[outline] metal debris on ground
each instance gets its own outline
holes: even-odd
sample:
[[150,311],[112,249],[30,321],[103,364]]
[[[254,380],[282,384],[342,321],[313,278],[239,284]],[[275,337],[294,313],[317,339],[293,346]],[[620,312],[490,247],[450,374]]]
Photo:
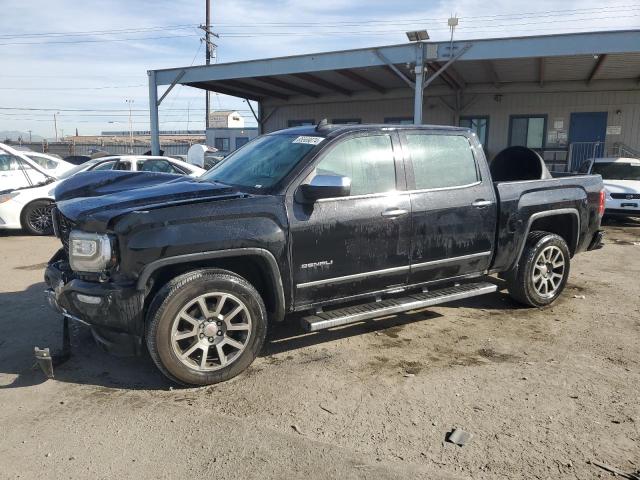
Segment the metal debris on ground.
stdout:
[[447,434],[446,441],[453,443],[459,446],[463,446],[470,441],[473,435],[470,433],[458,428],[454,428],[452,431]]
[[586,299],[586,296],[584,295],[573,295],[573,298],[578,299]]
[[295,432],[301,435],[305,435],[304,434],[297,425],[293,424],[291,427]]

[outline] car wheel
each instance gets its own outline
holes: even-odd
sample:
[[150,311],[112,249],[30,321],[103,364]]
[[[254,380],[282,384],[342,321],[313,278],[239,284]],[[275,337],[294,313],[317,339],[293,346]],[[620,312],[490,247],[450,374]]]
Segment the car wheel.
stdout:
[[37,200],[24,207],[21,217],[21,221],[23,230],[32,235],[49,235],[53,233],[52,215],[52,209],[55,203],[48,200]]
[[254,287],[243,278],[229,271],[212,269],[194,271],[175,278],[162,288],[154,298],[147,317],[146,340],[150,355],[162,373],[175,382],[186,385],[206,385],[225,381],[239,374],[251,364],[262,348],[267,330],[267,317],[264,302]]
[[564,289],[568,279],[570,268],[570,254],[567,244],[563,238],[555,234],[540,231],[536,231],[529,234],[521,257],[516,268],[506,276],[508,290],[511,297],[525,305],[535,307],[541,307],[551,304],[557,299]]

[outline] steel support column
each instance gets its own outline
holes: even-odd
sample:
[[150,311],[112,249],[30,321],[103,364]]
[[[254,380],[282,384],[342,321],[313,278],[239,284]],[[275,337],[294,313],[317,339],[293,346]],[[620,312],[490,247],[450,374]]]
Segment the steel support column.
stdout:
[[150,123],[151,149],[153,155],[160,155],[159,127],[158,106],[158,100],[156,78],[156,71],[148,71],[149,93],[149,101]]
[[414,104],[414,124],[419,125],[423,123],[422,112],[423,114],[423,99],[424,67],[424,43],[419,41],[416,45],[416,54],[415,77]]

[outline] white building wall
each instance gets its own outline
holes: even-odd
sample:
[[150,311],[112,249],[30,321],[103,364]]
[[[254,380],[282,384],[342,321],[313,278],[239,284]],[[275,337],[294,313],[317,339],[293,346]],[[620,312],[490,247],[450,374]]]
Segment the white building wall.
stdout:
[[[547,132],[554,127],[554,120],[562,120],[563,128],[569,136],[570,115],[574,112],[608,112],[608,126],[621,126],[620,135],[608,135],[606,140],[608,144],[623,143],[636,150],[640,150],[640,90],[604,91],[587,91],[511,93],[499,89],[491,93],[463,95],[461,104],[466,107],[459,114],[463,116],[489,116],[489,138],[487,148],[490,158],[508,145],[510,115],[541,114],[547,115]],[[413,118],[413,99],[409,90],[402,92],[391,92],[384,99],[370,95],[363,98],[343,99],[327,102],[279,104],[264,125],[264,133],[289,127],[289,120],[312,120],[316,123],[326,117],[329,122],[342,119],[360,119],[362,123],[382,123],[389,117]],[[425,96],[423,118],[424,124],[453,125],[456,119],[454,111],[444,104],[454,105],[455,99],[451,94],[442,98]],[[265,105],[267,116],[276,105]]]

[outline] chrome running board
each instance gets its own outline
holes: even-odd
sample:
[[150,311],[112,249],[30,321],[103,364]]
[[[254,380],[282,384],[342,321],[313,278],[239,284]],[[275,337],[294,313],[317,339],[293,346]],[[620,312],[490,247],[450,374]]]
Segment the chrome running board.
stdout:
[[497,285],[487,282],[481,282],[454,286],[433,291],[408,295],[404,297],[394,298],[334,310],[324,311],[301,319],[302,326],[307,331],[311,332],[357,322],[365,320],[394,314],[481,295],[497,291]]

